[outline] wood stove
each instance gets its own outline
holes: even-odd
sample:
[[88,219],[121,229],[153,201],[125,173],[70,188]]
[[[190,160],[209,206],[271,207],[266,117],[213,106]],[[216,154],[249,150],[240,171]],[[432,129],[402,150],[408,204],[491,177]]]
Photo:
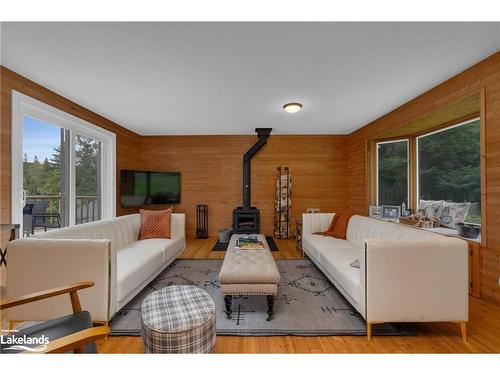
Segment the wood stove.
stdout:
[[266,144],[272,130],[272,128],[256,128],[258,139],[256,143],[246,152],[243,158],[243,205],[234,209],[233,212],[233,233],[253,234],[260,233],[260,211],[255,207],[251,207],[251,158]]
[[233,210],[233,233],[244,233],[246,234],[259,233],[260,227],[260,213],[258,209],[254,207],[247,209],[242,208],[244,207],[238,207]]

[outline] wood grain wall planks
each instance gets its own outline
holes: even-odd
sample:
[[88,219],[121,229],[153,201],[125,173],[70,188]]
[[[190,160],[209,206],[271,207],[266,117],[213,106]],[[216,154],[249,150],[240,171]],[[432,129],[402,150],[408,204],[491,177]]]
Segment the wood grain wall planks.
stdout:
[[[187,213],[187,234],[193,236],[196,228],[195,217],[196,204],[208,204],[209,212],[209,236],[216,236],[219,229],[230,227],[232,218],[232,210],[242,204],[242,155],[256,142],[257,136],[150,136],[142,138],[142,150],[139,163],[143,169],[152,170],[175,171],[181,173],[181,203],[173,206],[175,211]],[[348,208],[347,183],[347,136],[289,136],[271,135],[267,144],[252,160],[252,204],[261,210],[261,231],[269,235],[273,235],[274,201],[277,165],[287,164],[291,169],[293,185],[292,190],[292,224],[309,207],[319,207],[323,212]]]
[[[395,132],[416,120],[462,98],[483,92],[485,130],[487,134],[485,141],[485,161],[487,238],[482,253],[482,296],[500,305],[500,290],[498,283],[500,270],[500,51],[348,136],[272,136],[267,146],[253,160],[253,181],[252,202],[261,209],[263,231],[270,234],[272,230],[275,166],[286,163],[292,168],[293,188],[292,218],[296,218],[308,207],[318,207],[323,211],[348,209],[366,215],[368,198],[367,145],[369,141],[389,132]],[[2,222],[10,221],[10,90],[16,90],[116,133],[117,137],[117,173],[121,169],[144,169],[177,170],[182,173],[182,203],[175,208],[188,214],[188,235],[195,232],[194,212],[196,203],[208,203],[210,212],[210,235],[214,236],[219,228],[230,226],[232,208],[241,204],[241,156],[256,139],[252,136],[145,137],[141,137],[29,80],[1,66],[1,133],[0,218]],[[117,202],[117,215],[136,212],[136,208],[122,209]]]
[[484,92],[484,99],[483,118],[486,137],[484,141],[485,164],[484,180],[487,181],[483,197],[486,197],[485,213],[487,234],[484,239],[482,252],[481,283],[481,296],[500,305],[500,288],[498,284],[500,273],[500,51],[439,85],[400,107],[365,126],[350,135],[349,144],[349,208],[355,212],[366,215],[368,202],[369,186],[367,178],[368,162],[367,143],[371,140],[386,136],[391,133],[396,133],[413,122],[450,104],[472,95]]
[[[0,166],[0,222],[5,223],[10,222],[11,212],[11,100],[12,89],[22,93],[110,131],[116,133],[116,156],[117,170],[129,168],[130,169],[137,168],[137,156],[140,145],[140,136],[101,116],[12,71],[0,65],[1,99],[0,150],[1,159]],[[117,200],[117,213],[122,214],[133,211],[120,208]]]
[[[11,131],[11,91],[15,90],[111,131],[117,134],[117,216],[137,212],[139,208],[124,208],[119,206],[119,170],[124,169],[140,169],[173,170],[182,172],[182,202],[174,208],[187,213],[187,235],[193,235],[195,228],[195,207],[197,203],[208,203],[210,212],[210,235],[215,237],[218,229],[230,226],[233,207],[241,204],[242,156],[256,140],[256,136],[142,137],[104,118],[2,66],[0,71],[1,77],[1,152],[0,217],[2,222],[10,222],[11,196],[11,151],[10,147]],[[292,218],[296,218],[309,207],[317,207],[324,211],[348,208],[347,184],[347,136],[273,136],[268,144],[252,161],[252,203],[261,209],[263,231],[268,234],[273,233],[275,167],[284,163],[291,166],[294,180]]]

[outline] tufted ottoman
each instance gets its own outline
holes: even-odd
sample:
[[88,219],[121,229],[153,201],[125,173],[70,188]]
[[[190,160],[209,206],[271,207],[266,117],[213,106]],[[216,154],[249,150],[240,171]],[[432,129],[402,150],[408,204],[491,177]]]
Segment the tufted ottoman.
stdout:
[[148,295],[144,300],[142,306],[141,333],[144,344],[145,353],[206,353],[211,352],[215,345],[216,337],[216,320],[215,305],[208,293],[198,287],[187,285],[177,285],[163,288]]
[[226,306],[226,315],[229,320],[232,316],[232,296],[237,295],[261,295],[266,296],[268,308],[268,321],[272,319],[274,313],[273,309],[274,301],[274,297],[278,291],[278,284],[280,280],[280,275],[273,257],[268,246],[264,235],[257,235],[258,239],[265,244],[265,249],[261,250],[244,250],[235,248],[237,238],[242,235],[236,234],[231,237],[219,275],[219,279]]

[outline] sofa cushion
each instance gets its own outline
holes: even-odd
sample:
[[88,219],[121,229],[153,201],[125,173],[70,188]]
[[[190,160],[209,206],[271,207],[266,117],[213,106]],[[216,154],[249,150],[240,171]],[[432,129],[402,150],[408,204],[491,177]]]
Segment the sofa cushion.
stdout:
[[140,247],[137,243],[133,243],[131,246],[120,249],[117,253],[117,298],[119,302],[135,289],[158,269],[162,266],[163,262],[164,251],[163,247],[146,246]]
[[149,239],[139,240],[134,242],[127,247],[142,247],[140,248],[148,247],[159,248],[164,249],[169,246],[172,242],[172,240],[170,239],[158,238],[151,238],[153,239]]
[[423,214],[426,218],[439,220],[442,214],[444,201],[442,200],[420,200],[418,210],[419,213]]
[[127,246],[137,240],[140,228],[140,218],[138,213],[114,218],[96,221],[44,232],[36,234],[34,237],[38,238],[59,239],[106,239],[111,241],[111,246],[114,251]]
[[183,238],[178,238],[174,239],[168,240],[169,242],[168,246],[165,248],[163,261],[168,262],[179,255],[184,249],[185,247],[185,239]]
[[172,207],[165,210],[154,210],[156,211],[140,209],[141,225],[139,236],[139,240],[154,238],[171,238],[171,221]]
[[332,237],[316,234],[312,234],[314,235],[307,236],[303,238],[303,246],[307,254],[312,257],[319,261],[320,261],[320,250],[326,249],[345,248],[349,249],[358,250],[354,245],[346,240],[338,239]]
[[441,225],[448,228],[454,229],[456,228],[456,224],[464,222],[469,210],[471,206],[470,202],[463,203],[445,202],[443,204],[443,209],[439,218],[439,221]]
[[357,247],[364,248],[366,240],[371,239],[396,240],[418,240],[430,238],[443,238],[438,234],[425,230],[403,226],[399,224],[357,215],[350,218],[347,234],[347,240]]
[[342,211],[335,214],[331,222],[329,228],[324,232],[320,232],[316,234],[323,234],[321,235],[329,236],[340,239],[346,239],[347,228],[349,220],[354,214],[350,212],[342,212]]
[[318,236],[320,235],[311,235],[309,236],[304,236],[302,239],[302,248],[304,251],[309,257],[319,261],[319,254],[318,250],[315,245],[315,241],[313,241],[313,237]]
[[353,247],[345,247],[323,248],[319,249],[320,255],[320,261],[325,270],[331,275],[351,298],[358,303],[359,303],[362,297],[361,286],[360,269],[351,267],[351,263],[352,263],[360,258],[363,250]]
[[154,239],[150,239],[140,240],[133,243],[129,245],[129,247],[140,248],[157,248],[162,250],[163,254],[162,262],[165,262],[178,254],[184,247],[184,238],[170,239],[156,238]]

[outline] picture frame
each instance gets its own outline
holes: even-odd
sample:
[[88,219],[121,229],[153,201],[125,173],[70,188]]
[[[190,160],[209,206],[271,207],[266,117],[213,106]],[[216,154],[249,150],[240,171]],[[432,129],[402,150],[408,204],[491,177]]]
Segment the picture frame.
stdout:
[[382,218],[387,220],[396,221],[400,218],[401,210],[400,206],[391,206],[389,205],[385,206],[386,205],[382,206]]
[[412,215],[412,210],[410,209],[406,209],[401,211],[401,216],[404,217],[408,217]]
[[383,214],[382,206],[370,206],[369,209],[369,216],[373,218],[382,218],[382,212]]

